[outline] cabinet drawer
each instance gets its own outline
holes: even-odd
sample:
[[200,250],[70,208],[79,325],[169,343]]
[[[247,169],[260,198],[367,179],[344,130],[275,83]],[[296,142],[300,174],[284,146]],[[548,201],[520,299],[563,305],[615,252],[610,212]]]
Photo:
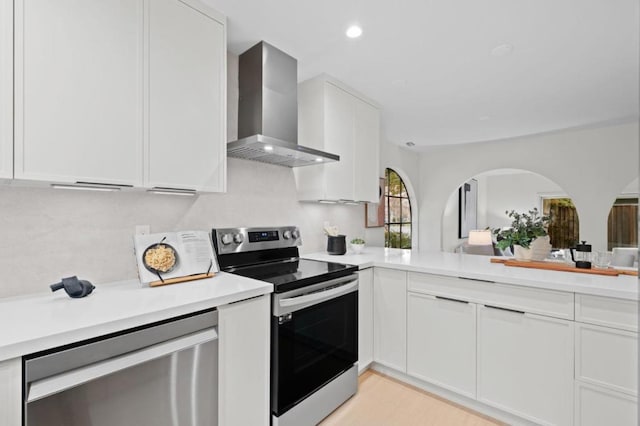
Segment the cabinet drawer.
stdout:
[[408,291],[420,292],[438,296],[450,297],[483,304],[505,307],[512,309],[570,320],[574,318],[574,297],[572,293],[532,288],[453,277],[418,273],[409,273],[408,280]]
[[576,323],[575,345],[576,349],[576,379],[586,382],[606,387],[613,390],[637,396],[637,333],[585,324]]
[[627,426],[637,426],[637,398],[624,394],[612,391],[588,384],[576,381],[575,392],[575,425],[586,426],[600,426],[604,425]]
[[634,331],[638,331],[638,306],[637,301],[619,299],[597,296],[576,294],[575,301],[575,309],[576,321]]

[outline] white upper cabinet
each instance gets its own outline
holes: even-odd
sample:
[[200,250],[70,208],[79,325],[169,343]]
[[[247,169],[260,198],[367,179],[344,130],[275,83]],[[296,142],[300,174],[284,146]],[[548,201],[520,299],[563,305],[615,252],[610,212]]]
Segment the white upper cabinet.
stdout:
[[2,1],[0,4],[0,178],[13,178],[13,1]]
[[320,200],[336,200],[378,202],[378,179],[380,136],[380,110],[374,103],[341,83],[325,75],[300,83],[299,90],[299,144],[339,155],[340,162],[296,168],[295,172],[299,199],[315,201]]
[[191,0],[151,0],[150,4],[149,53],[149,134],[146,143],[147,156],[145,178],[147,187],[165,187],[203,191],[218,192],[225,190],[226,155],[226,45],[224,17],[200,2]]
[[[225,18],[198,0],[58,0],[15,0],[15,178],[57,182],[83,182],[207,191],[224,191],[226,168],[226,43]],[[2,92],[0,146],[0,174],[5,175],[5,144],[10,131],[5,128],[5,55],[3,48],[0,87]],[[3,3],[0,42],[4,48],[7,30],[3,22],[8,1]]]
[[22,179],[71,182],[82,181],[130,185],[142,185],[143,79],[143,0],[55,0],[15,0],[15,178]]

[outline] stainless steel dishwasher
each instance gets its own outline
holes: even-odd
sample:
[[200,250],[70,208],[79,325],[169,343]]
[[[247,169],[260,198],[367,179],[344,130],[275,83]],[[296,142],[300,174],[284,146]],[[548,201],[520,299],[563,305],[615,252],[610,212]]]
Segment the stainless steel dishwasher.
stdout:
[[217,311],[214,310],[161,322],[69,346],[52,351],[24,357],[24,426],[186,426],[217,425],[218,409],[218,352]]

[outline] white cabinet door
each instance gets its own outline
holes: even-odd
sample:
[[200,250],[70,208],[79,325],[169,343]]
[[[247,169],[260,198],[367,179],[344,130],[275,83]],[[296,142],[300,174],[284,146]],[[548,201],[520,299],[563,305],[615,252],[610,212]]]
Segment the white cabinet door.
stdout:
[[574,358],[573,345],[573,322],[537,315],[493,308],[479,305],[478,309],[477,388],[477,400],[515,414],[536,423],[551,425],[572,425],[573,411],[573,375]]
[[577,380],[605,387],[615,391],[623,392],[637,397],[638,389],[638,333],[576,322],[575,341],[576,358],[575,375]]
[[143,80],[143,0],[15,0],[15,177],[21,179],[73,182],[82,181],[130,185],[142,184]]
[[476,398],[476,304],[459,300],[414,293],[409,293],[407,311],[407,373],[421,379],[472,398]]
[[359,371],[366,369],[373,360],[373,272],[373,268],[368,268],[358,272],[359,281],[358,304],[358,363]]
[[380,147],[380,110],[374,103],[338,81],[325,75],[317,77],[299,84],[299,142],[308,147],[329,152],[340,156],[340,161],[317,166],[294,169],[299,199],[315,201],[322,200],[373,202],[378,202],[379,151]]
[[13,178],[13,1],[2,1],[0,4],[0,178]]
[[219,342],[219,424],[231,426],[256,425],[269,425],[270,418],[270,294],[259,297],[219,307]]
[[407,275],[405,271],[378,268],[374,268],[374,361],[402,372],[406,372],[406,331]]
[[354,99],[352,95],[330,83],[325,83],[325,90],[325,136],[326,140],[325,149],[329,152],[340,156],[340,161],[318,167],[325,167],[325,186],[326,190],[325,198],[336,200],[354,200],[354,149],[353,142],[355,133],[354,122],[355,117],[354,110]]
[[145,187],[163,187],[218,192],[225,191],[226,159],[226,43],[224,18],[208,7],[195,0],[150,0],[149,33],[149,132],[147,144],[146,178]]
[[379,198],[378,190],[378,186],[371,183],[377,180],[379,173],[380,138],[379,134],[380,130],[380,111],[375,107],[357,98],[355,100],[355,117],[354,121],[355,125],[354,140],[354,194],[353,199],[360,201],[377,202]]
[[637,398],[626,394],[613,391],[600,387],[584,383],[577,380],[575,390],[575,426],[601,426],[605,425],[626,426],[638,426],[638,413]]
[[17,358],[0,362],[0,425],[13,426],[17,426],[22,424],[22,358]]

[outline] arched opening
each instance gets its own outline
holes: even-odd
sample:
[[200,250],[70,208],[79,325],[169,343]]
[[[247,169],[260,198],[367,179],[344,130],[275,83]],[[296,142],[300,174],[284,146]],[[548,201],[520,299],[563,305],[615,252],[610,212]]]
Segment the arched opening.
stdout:
[[[480,230],[488,228],[493,229],[510,227],[512,219],[504,212],[514,210],[521,213],[535,208],[544,215],[551,213],[554,218],[549,228],[553,249],[567,248],[574,245],[579,240],[578,214],[569,196],[561,187],[551,180],[539,174],[525,170],[515,169],[497,169],[478,174],[461,183],[459,188],[451,194],[445,207],[442,219],[442,250],[451,252],[461,250],[469,235],[460,231],[460,215],[464,212],[461,208],[461,190],[465,191],[465,183],[475,180],[468,188],[475,190],[475,194],[466,194],[466,199],[475,202],[475,217],[466,218],[468,222],[466,230]],[[474,208],[466,208],[467,212],[474,212]]]
[[411,249],[413,237],[412,230],[412,203],[410,195],[406,185],[399,173],[390,168],[385,168],[385,187],[383,200],[385,207],[384,225],[385,247]]

